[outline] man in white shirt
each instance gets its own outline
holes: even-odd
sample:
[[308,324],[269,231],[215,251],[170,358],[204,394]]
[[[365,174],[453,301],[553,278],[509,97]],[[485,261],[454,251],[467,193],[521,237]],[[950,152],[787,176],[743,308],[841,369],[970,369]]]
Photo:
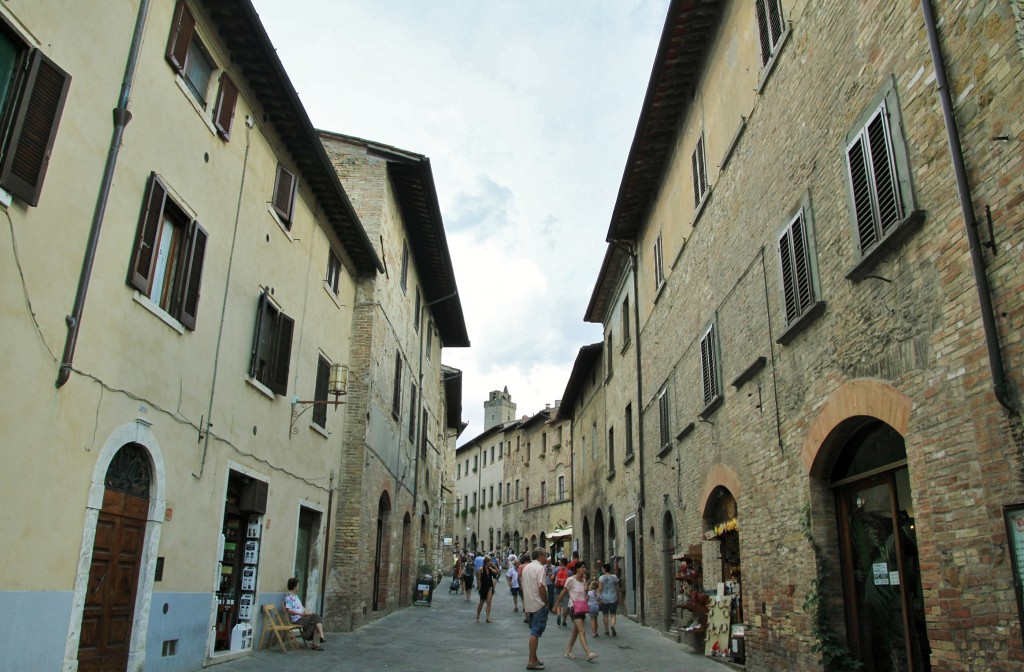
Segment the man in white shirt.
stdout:
[[519,567],[518,563],[515,559],[509,560],[509,567],[506,575],[510,587],[510,591],[514,602],[514,612],[518,612],[518,601],[520,592],[519,571]]
[[535,548],[532,553],[532,561],[520,571],[520,583],[523,596],[524,610],[527,614],[530,626],[529,655],[527,669],[536,670],[544,669],[544,663],[537,658],[537,648],[539,641],[546,627],[548,612],[550,606],[547,586],[545,585],[546,567],[548,560],[548,553],[542,548]]

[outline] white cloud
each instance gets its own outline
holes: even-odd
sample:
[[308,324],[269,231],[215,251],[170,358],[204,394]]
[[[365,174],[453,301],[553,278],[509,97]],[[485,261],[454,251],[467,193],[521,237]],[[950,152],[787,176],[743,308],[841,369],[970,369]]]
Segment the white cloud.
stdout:
[[581,322],[604,254],[604,238],[654,58],[669,0],[602,0],[491,2],[460,2],[456,0],[307,0],[299,5],[287,0],[253,1],[315,126],[419,152],[430,157],[472,348],[445,350],[444,362],[464,370],[463,407],[470,437],[482,430],[482,404],[491,390],[509,389],[521,415],[532,414],[561,396],[579,346],[601,340],[599,328]]

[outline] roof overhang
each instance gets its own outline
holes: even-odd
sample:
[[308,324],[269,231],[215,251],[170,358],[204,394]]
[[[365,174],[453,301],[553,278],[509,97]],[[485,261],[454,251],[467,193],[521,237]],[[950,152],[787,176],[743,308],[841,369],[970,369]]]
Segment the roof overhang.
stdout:
[[618,244],[612,243],[608,245],[594,289],[584,317],[584,322],[595,323],[603,323],[606,317],[610,302],[614,301],[619,283],[623,273],[630,263],[630,255]]
[[558,411],[557,418],[573,418],[574,407],[585,382],[600,355],[604,345],[603,343],[596,343],[581,347],[574,363],[572,371],[566,385]]
[[679,125],[692,101],[695,88],[702,73],[706,50],[719,23],[724,0],[672,0],[668,13],[639,119],[619,189],[606,240],[636,240],[644,224],[675,149]]
[[457,428],[460,435],[466,425],[462,420],[462,371],[442,364],[441,371],[445,397],[445,409],[446,427],[451,428]]
[[232,58],[262,108],[265,118],[278,134],[294,164],[308,184],[358,273],[369,274],[383,271],[383,265],[367,236],[342,185],[255,9],[249,0],[200,0],[218,29],[219,36],[232,54]]

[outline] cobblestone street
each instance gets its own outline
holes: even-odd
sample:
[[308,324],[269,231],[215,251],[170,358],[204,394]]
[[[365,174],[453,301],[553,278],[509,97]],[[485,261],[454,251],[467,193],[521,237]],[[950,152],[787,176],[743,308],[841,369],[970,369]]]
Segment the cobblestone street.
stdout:
[[[470,670],[474,672],[507,672],[526,669],[528,630],[522,620],[523,612],[513,612],[508,589],[500,586],[493,601],[492,624],[475,621],[476,592],[468,602],[463,594],[449,595],[446,589],[435,592],[432,607],[415,606],[400,610],[351,633],[329,633],[323,652],[300,648],[285,655],[277,645],[243,658],[216,666],[218,672],[285,672],[368,671],[435,672],[443,670]],[[600,657],[593,663],[587,663],[578,642],[575,649],[576,661],[563,657],[569,637],[570,628],[557,626],[553,615],[539,645],[538,654],[548,671],[603,669],[627,672],[726,672],[729,667],[691,652],[688,647],[676,643],[653,628],[638,625],[627,618],[618,617],[617,637],[588,638],[591,648]]]

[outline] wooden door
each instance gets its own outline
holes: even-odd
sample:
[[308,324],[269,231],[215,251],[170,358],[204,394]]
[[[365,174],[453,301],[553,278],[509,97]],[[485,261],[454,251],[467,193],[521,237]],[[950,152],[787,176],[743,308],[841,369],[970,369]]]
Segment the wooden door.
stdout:
[[149,500],[109,489],[105,491],[103,506],[99,514],[83,616],[78,656],[80,672],[106,672],[123,671],[127,669],[142,551],[149,505]]

